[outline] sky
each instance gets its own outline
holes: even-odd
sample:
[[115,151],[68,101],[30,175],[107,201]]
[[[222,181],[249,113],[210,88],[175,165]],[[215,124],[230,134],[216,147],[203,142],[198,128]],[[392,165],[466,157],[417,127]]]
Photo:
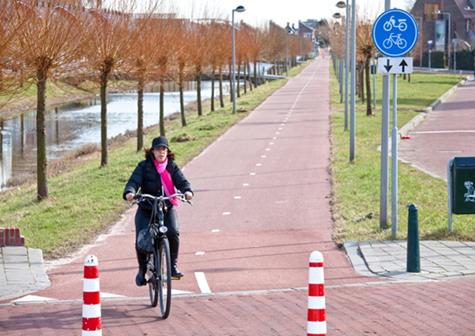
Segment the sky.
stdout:
[[[326,18],[330,19],[335,12],[339,11],[343,14],[345,10],[338,9],[335,5],[338,0],[176,0],[176,2],[183,11],[189,13],[192,9],[194,17],[199,17],[205,9],[209,16],[217,16],[230,19],[232,9],[240,5],[244,6],[247,10],[243,13],[235,13],[235,20],[243,20],[248,23],[255,26],[263,24],[268,20],[272,20],[281,26],[285,26],[288,22],[297,24],[299,20],[316,19]],[[374,20],[384,9],[385,0],[356,0],[358,11],[361,15]],[[391,0],[391,8],[398,8],[407,10],[410,0]]]

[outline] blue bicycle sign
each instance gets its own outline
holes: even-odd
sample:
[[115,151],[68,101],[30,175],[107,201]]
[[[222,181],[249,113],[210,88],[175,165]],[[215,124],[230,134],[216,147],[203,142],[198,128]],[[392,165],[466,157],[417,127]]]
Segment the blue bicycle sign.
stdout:
[[376,20],[373,25],[372,37],[375,45],[378,50],[385,55],[391,57],[396,57],[404,55],[413,49],[417,41],[418,35],[418,29],[416,21],[410,13],[399,9],[391,9],[381,14]]

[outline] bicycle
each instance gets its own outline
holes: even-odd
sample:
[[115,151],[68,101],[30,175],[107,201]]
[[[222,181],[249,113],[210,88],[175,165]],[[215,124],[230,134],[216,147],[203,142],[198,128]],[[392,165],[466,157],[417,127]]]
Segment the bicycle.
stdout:
[[383,43],[384,48],[388,49],[392,47],[394,45],[396,45],[398,48],[403,49],[407,46],[407,42],[405,39],[401,38],[401,34],[397,34],[391,33],[389,37],[384,40]]
[[155,196],[148,194],[136,194],[134,197],[136,203],[145,202],[152,202],[152,212],[149,224],[149,228],[153,241],[153,252],[148,255],[146,278],[149,288],[149,294],[152,307],[156,307],[159,301],[161,318],[165,319],[169,316],[171,304],[171,292],[172,288],[171,283],[172,278],[171,273],[171,262],[169,242],[166,234],[168,230],[164,223],[164,210],[166,206],[165,201],[176,198],[191,205],[191,202],[185,199],[183,194],[178,193],[168,196]]

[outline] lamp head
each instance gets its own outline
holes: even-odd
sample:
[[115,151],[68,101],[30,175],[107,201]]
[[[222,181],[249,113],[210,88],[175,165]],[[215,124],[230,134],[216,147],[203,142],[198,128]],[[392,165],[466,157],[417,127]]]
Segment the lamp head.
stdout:
[[345,1],[339,1],[336,3],[336,7],[341,8],[346,8],[346,4]]
[[337,12],[333,14],[333,18],[336,19],[340,19],[342,17],[340,13]]
[[244,6],[240,5],[236,7],[233,11],[235,11],[239,13],[241,13],[245,11],[246,10]]

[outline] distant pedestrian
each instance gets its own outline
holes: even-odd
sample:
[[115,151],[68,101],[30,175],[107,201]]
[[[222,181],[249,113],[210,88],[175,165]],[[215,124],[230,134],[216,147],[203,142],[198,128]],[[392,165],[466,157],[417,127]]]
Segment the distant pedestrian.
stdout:
[[[174,154],[169,148],[168,140],[164,136],[160,136],[152,140],[152,145],[150,149],[145,150],[145,159],[139,163],[128,180],[123,193],[123,198],[129,201],[133,200],[135,195],[140,188],[142,193],[157,196],[175,194],[175,188],[185,195],[186,200],[191,200],[193,196],[191,185],[185,177],[180,169],[174,162]],[[167,234],[169,241],[172,266],[172,277],[176,278],[180,278],[184,275],[177,269],[177,263],[179,248],[179,231],[176,217],[175,208],[178,203],[167,201],[167,208],[164,219],[164,223],[168,229]],[[137,238],[140,231],[147,228],[151,217],[151,205],[141,202],[138,208],[135,216],[136,242],[136,251],[139,269],[135,279],[137,286],[142,286],[146,284],[145,278],[147,258],[147,254],[143,253],[137,249]]]

